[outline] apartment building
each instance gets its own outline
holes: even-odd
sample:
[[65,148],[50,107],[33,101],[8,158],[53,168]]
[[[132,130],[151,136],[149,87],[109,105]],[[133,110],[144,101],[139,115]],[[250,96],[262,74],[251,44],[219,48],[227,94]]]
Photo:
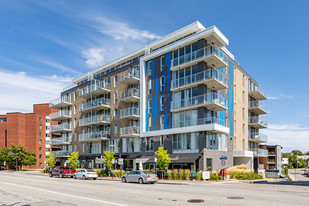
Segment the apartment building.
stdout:
[[[267,126],[258,116],[267,112],[261,106],[260,100],[266,99],[256,81],[240,67],[232,54],[225,48],[229,43],[228,39],[214,26],[206,28],[199,22],[195,22],[155,41],[114,61],[93,70],[73,80],[73,85],[63,91],[59,98],[50,102],[50,108],[59,109],[57,113],[50,115],[51,120],[58,122],[57,128],[50,129],[52,134],[58,133],[59,137],[51,140],[53,148],[55,140],[61,149],[54,153],[58,159],[64,161],[70,152],[78,151],[80,155],[80,161],[87,167],[95,166],[95,158],[101,156],[106,149],[116,151],[116,156],[124,158],[124,169],[137,169],[137,164],[141,163],[147,168],[155,167],[154,153],[161,145],[167,150],[171,158],[171,168],[187,168],[193,170],[216,170],[238,164],[247,164],[249,168],[254,168],[255,164],[259,165],[260,150],[258,144],[266,142],[265,137],[259,133],[259,129]],[[227,159],[221,161],[223,155]]]
[[31,168],[35,168],[37,169],[45,167],[45,161],[46,155],[50,149],[49,142],[49,125],[50,123],[48,119],[47,115],[55,111],[55,110],[49,108],[49,104],[37,104],[33,106],[33,113],[22,113],[16,112],[12,113],[8,113],[4,115],[0,115],[0,148],[11,147],[11,143],[16,145],[21,144],[28,150],[32,150],[36,153],[37,163],[35,166],[31,166]]
[[265,170],[279,170],[280,173],[282,169],[282,151],[281,153],[282,147],[279,145],[262,145],[259,147],[262,147],[268,151],[268,156],[263,158],[261,158],[261,164],[265,164],[264,165]]

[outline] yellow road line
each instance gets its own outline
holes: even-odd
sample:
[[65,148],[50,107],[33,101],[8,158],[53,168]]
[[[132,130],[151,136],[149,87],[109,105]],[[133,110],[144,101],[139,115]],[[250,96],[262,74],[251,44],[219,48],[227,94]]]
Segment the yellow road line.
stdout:
[[104,187],[88,185],[78,184],[72,183],[60,182],[44,180],[33,179],[29,178],[16,177],[6,176],[0,175],[0,177],[15,179],[26,180],[28,180],[40,182],[51,183],[67,185],[77,186],[86,187],[102,189],[113,190],[118,190],[120,189],[112,188]]

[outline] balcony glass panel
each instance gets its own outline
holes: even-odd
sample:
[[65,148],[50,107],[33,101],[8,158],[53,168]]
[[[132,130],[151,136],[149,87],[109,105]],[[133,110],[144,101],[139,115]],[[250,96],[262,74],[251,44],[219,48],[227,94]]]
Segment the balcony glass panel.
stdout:
[[256,123],[260,124],[265,127],[268,127],[268,122],[265,120],[258,117],[260,116],[251,116],[249,119],[249,123],[253,124]]
[[108,81],[103,81],[93,80],[93,82],[89,85],[83,88],[79,91],[79,96],[83,96],[84,95],[89,94],[96,91],[100,89],[104,89],[109,90],[111,89],[110,83],[106,82]]
[[110,106],[110,99],[103,98],[99,98],[99,99],[94,100],[82,103],[79,107],[79,111],[82,111],[94,108],[100,106]]
[[105,131],[93,132],[81,134],[79,136],[79,141],[83,141],[96,140],[104,139],[109,137],[110,135],[110,131],[108,130]]
[[140,115],[140,108],[136,107],[131,107],[124,109],[120,110],[120,118],[125,118],[131,116],[135,116],[133,115],[138,116]]
[[132,126],[128,127],[120,128],[120,136],[127,136],[138,135],[140,132],[140,127],[138,126]]
[[127,71],[128,72],[121,73],[120,78],[120,82],[122,82],[131,78],[135,78],[139,79],[140,77],[140,73],[138,69],[138,67],[134,67],[134,68]]
[[51,107],[55,105],[57,105],[63,103],[71,104],[72,103],[72,99],[71,96],[65,96],[67,95],[60,97],[51,101],[50,100],[49,106]]
[[199,125],[210,124],[215,124],[213,123],[219,124],[223,126],[226,126],[226,121],[219,118],[213,117],[207,117],[209,118],[204,118],[188,120],[183,120],[173,119],[172,126],[173,128],[186,127]]
[[82,119],[79,120],[79,125],[82,126],[93,124],[96,124],[102,122],[110,123],[110,115],[97,115],[95,116],[89,117]]
[[268,142],[268,136],[259,132],[249,132],[249,138],[252,139],[256,139],[266,142]]
[[250,101],[249,104],[249,108],[260,108],[266,112],[268,112],[268,108],[267,107],[263,102],[259,101]]
[[66,116],[71,116],[72,115],[72,111],[70,110],[63,110],[50,114],[50,118],[53,119]]
[[135,88],[132,88],[121,92],[120,97],[121,100],[133,97],[138,97],[140,96],[140,92],[139,89]]

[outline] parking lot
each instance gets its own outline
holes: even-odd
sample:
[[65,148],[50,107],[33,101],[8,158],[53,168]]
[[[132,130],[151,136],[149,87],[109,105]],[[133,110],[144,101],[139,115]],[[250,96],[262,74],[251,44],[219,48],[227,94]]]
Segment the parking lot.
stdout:
[[36,175],[31,175],[19,172],[0,172],[0,205],[89,205],[93,204],[98,205],[183,205],[194,204],[187,201],[194,199],[203,201],[198,205],[301,205],[306,205],[309,201],[309,184],[303,184],[299,185],[286,182],[282,182],[251,184],[239,183],[235,182],[225,183],[193,182],[187,182],[190,184],[146,184],[124,183],[119,181],[99,180],[81,180],[79,179],[52,177]]

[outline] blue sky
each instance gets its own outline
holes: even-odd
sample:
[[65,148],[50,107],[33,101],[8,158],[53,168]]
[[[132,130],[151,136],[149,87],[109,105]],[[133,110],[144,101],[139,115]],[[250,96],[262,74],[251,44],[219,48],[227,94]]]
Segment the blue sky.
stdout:
[[235,56],[242,67],[262,85],[269,99],[266,103],[270,111],[265,117],[269,122],[269,129],[262,131],[269,135],[269,144],[281,144],[285,152],[294,149],[309,150],[309,131],[308,84],[306,84],[309,72],[307,68],[308,53],[308,23],[309,17],[307,9],[309,5],[306,1],[283,1],[278,2],[272,1],[226,1],[128,1],[82,1],[74,0],[32,1],[2,0],[0,6],[0,113],[16,111],[31,112],[33,103],[47,102],[57,97],[64,87],[71,84],[71,79],[140,47],[147,43],[198,20],[206,27],[216,25],[230,41],[228,48]]

